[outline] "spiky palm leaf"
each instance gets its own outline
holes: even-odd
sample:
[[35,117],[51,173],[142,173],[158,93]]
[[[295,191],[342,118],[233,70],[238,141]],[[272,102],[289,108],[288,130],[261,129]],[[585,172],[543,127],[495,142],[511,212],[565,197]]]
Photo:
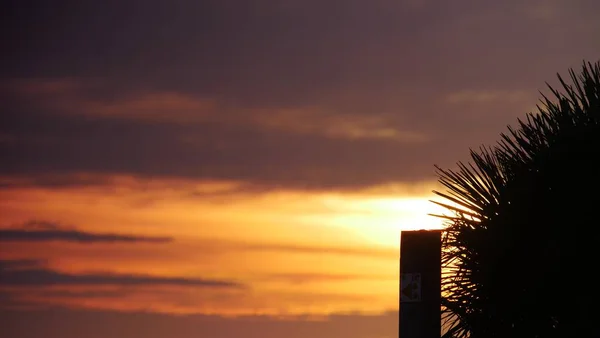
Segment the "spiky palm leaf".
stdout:
[[596,248],[600,234],[596,212],[600,205],[600,197],[596,196],[600,188],[600,63],[584,63],[580,74],[569,71],[573,84],[568,84],[559,76],[564,93],[549,87],[557,102],[544,96],[537,114],[530,113],[525,120],[518,120],[518,127],[509,130],[494,147],[471,151],[472,164],[459,163],[456,171],[437,168],[440,182],[448,191],[436,192],[446,202],[435,202],[450,211],[450,215],[441,215],[448,221],[443,240],[442,275],[443,319],[447,331],[444,337],[551,337],[600,336],[600,331],[595,322],[600,316],[600,298],[594,276],[600,255]]

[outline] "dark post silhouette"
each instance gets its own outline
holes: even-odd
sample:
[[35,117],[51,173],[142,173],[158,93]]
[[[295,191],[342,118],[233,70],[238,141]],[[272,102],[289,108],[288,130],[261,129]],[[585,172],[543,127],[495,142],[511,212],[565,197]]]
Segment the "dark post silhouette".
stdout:
[[400,249],[400,295],[399,338],[439,338],[441,333],[441,230],[420,230],[418,231],[402,231]]

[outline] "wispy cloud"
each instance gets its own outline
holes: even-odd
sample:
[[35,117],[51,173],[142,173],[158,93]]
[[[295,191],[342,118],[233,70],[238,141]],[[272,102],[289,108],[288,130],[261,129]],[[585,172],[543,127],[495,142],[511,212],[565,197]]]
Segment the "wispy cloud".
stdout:
[[94,233],[68,228],[60,224],[46,221],[39,221],[31,220],[15,227],[0,229],[0,242],[5,241],[9,241],[13,242],[18,241],[30,242],[51,241],[62,241],[86,243],[101,242],[145,242],[162,243],[171,241],[172,239],[168,237],[155,237],[131,235],[108,233]]
[[[245,126],[262,130],[269,130],[297,134],[312,134],[334,139],[385,139],[413,143],[426,142],[429,138],[424,132],[399,127],[393,124],[389,116],[348,113],[339,108],[333,109],[324,104],[316,105],[309,104],[291,108],[267,105],[256,107],[248,107],[222,102],[216,99],[175,91],[150,91],[125,95],[115,98],[98,97],[90,93],[90,88],[103,89],[100,85],[80,82],[76,85],[71,81],[59,79],[19,79],[0,87],[9,87],[11,95],[37,104],[39,109],[51,113],[74,117],[86,117],[96,120],[102,119],[130,121],[144,123],[163,123],[176,125],[213,123],[229,126]],[[184,137],[187,143],[194,142],[188,137]]]
[[463,90],[450,93],[446,97],[446,102],[451,103],[477,103],[482,104],[494,102],[535,102],[534,97],[536,92],[523,90]]
[[251,243],[229,242],[223,242],[221,247],[235,250],[248,251],[264,251],[285,252],[315,254],[329,254],[333,255],[370,257],[394,259],[398,259],[399,253],[397,249],[392,248],[356,247],[322,246],[300,245],[288,244],[266,243]]
[[233,281],[212,279],[189,278],[181,277],[168,277],[145,275],[116,274],[108,273],[78,274],[72,274],[61,272],[46,268],[39,264],[35,266],[31,266],[30,261],[22,261],[0,260],[0,285],[5,286],[34,287],[62,285],[106,285],[129,286],[182,286],[212,288],[230,288],[237,289],[245,287],[241,284]]
[[322,282],[336,282],[345,281],[368,280],[391,280],[395,281],[399,278],[396,276],[388,276],[360,274],[336,274],[314,273],[291,273],[287,274],[271,274],[267,276],[267,279],[272,280],[282,281],[293,284],[302,284]]

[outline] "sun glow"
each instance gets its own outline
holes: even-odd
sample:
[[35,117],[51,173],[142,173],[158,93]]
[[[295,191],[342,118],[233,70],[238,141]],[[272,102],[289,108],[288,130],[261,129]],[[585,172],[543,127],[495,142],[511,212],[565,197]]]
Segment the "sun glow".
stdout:
[[324,221],[328,224],[343,227],[357,233],[367,241],[373,244],[384,246],[399,247],[399,236],[401,230],[438,229],[442,228],[442,222],[429,214],[441,213],[441,208],[430,202],[428,197],[388,197],[360,198],[354,199],[325,200],[329,204],[335,205],[339,212]]

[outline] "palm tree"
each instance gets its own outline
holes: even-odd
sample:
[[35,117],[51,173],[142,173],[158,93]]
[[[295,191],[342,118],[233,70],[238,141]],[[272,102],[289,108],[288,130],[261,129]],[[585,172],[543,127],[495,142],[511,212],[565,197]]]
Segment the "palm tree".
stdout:
[[514,128],[510,127],[496,145],[471,151],[472,163],[459,163],[457,171],[437,168],[440,182],[448,191],[435,193],[443,198],[445,202],[435,202],[449,210],[449,215],[439,215],[447,220],[443,238],[442,271],[443,325],[447,330],[443,337],[528,337],[600,337],[600,286],[595,277],[600,264],[600,220],[597,214],[600,209],[600,84],[600,63],[584,63],[580,73],[570,70],[571,85],[558,76],[563,91],[548,86],[554,96],[553,100],[543,95],[537,113],[531,113]]

